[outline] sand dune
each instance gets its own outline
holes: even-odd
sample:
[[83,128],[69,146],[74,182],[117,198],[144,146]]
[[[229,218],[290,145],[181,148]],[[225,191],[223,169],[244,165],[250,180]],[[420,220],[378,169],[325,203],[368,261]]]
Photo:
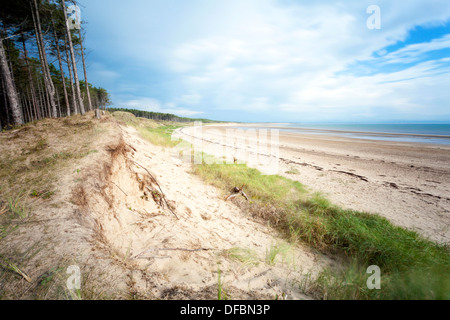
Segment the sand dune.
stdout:
[[[87,203],[80,208],[84,220],[82,224],[96,230],[96,239],[103,244],[101,251],[108,251],[132,276],[132,289],[148,298],[177,299],[216,299],[218,295],[219,276],[226,297],[230,299],[270,299],[285,297],[289,299],[312,299],[303,293],[302,283],[309,277],[313,278],[326,266],[336,265],[336,261],[315,252],[307,247],[289,244],[271,228],[252,219],[231,201],[225,201],[225,195],[212,186],[207,185],[191,173],[192,164],[183,162],[173,155],[174,151],[155,146],[142,139],[133,127],[120,126],[111,133],[103,155],[82,183],[83,192],[89,195]],[[117,278],[115,287],[126,288],[130,285]],[[273,261],[268,261],[268,255],[274,251],[278,252]],[[103,172],[101,179],[94,173]],[[104,266],[104,273],[111,268]],[[104,182],[99,188],[99,180]],[[116,275],[118,270],[111,269]]]
[[[272,298],[285,295],[290,299],[309,299],[298,289],[305,273],[317,274],[328,260],[301,246],[291,246],[282,240],[273,229],[252,220],[231,202],[225,202],[223,194],[213,187],[206,185],[198,178],[190,173],[192,163],[184,163],[175,157],[170,157],[168,150],[156,147],[141,139],[132,127],[122,127],[124,143],[135,150],[116,161],[111,178],[114,183],[108,191],[115,194],[114,204],[116,219],[99,217],[107,240],[117,251],[128,255],[138,269],[145,270],[154,276],[153,283],[156,296],[163,296],[175,288],[192,292],[193,299],[207,292],[211,294],[210,298],[217,297],[218,273],[220,269],[225,292],[234,298]],[[143,191],[139,189],[139,182],[144,180],[149,171],[158,182],[167,200],[173,209],[173,214],[163,205],[159,207],[150,199],[141,198]],[[285,249],[277,258],[277,262],[272,265],[265,262],[267,252],[276,246]],[[239,251],[251,255],[251,265],[228,258]],[[146,283],[142,279],[137,286],[144,291]],[[180,298],[180,294],[174,296]]]
[[[231,201],[225,201],[222,192],[206,184],[190,172],[192,165],[172,156],[173,150],[155,146],[142,139],[134,128],[119,124],[110,116],[106,116],[94,126],[89,116],[82,118],[64,121],[46,120],[16,132],[10,132],[1,137],[3,146],[15,154],[35,139],[34,133],[47,134],[51,127],[53,135],[48,135],[46,149],[49,154],[64,154],[86,144],[91,152],[77,159],[71,159],[55,167],[54,184],[57,189],[49,200],[29,198],[30,217],[17,222],[21,228],[2,239],[1,255],[15,258],[17,252],[33,252],[20,261],[19,267],[32,279],[29,283],[13,272],[0,272],[1,296],[16,299],[73,299],[217,299],[219,287],[223,287],[222,296],[231,299],[312,299],[304,293],[306,280],[318,274],[324,266],[336,265],[337,261],[317,253],[307,247],[289,244],[270,227],[252,219]],[[81,279],[80,297],[68,290],[67,283],[69,266],[79,267]],[[92,128],[84,131],[92,138],[82,140],[75,129],[81,126]],[[49,279],[49,286],[42,285],[44,279]],[[5,275],[9,280],[3,283]]]

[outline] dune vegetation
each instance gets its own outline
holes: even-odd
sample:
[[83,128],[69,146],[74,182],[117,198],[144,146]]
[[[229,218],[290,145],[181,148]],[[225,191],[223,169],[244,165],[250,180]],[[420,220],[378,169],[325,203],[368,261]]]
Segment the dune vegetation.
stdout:
[[[386,219],[378,215],[343,209],[331,203],[321,194],[307,192],[308,188],[299,182],[277,175],[266,175],[244,164],[220,164],[216,161],[209,161],[195,166],[192,171],[206,182],[220,188],[225,195],[230,193],[230,187],[244,187],[250,201],[237,197],[235,201],[244,210],[256,218],[271,225],[293,243],[303,243],[325,254],[337,255],[343,259],[345,265],[338,270],[324,270],[317,279],[311,279],[302,289],[320,299],[450,299],[450,268],[449,247],[429,241],[417,233],[394,225]],[[143,137],[151,141],[165,141],[164,146],[176,145],[170,138],[170,134],[178,125],[171,124],[157,128],[138,127]],[[381,269],[381,289],[369,289],[367,283],[370,276],[366,269],[373,264]]]

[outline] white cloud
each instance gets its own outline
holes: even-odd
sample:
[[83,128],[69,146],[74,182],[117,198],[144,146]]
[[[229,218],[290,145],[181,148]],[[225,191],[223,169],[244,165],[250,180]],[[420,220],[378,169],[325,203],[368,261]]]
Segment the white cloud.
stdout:
[[[359,60],[371,60],[373,53],[406,37],[408,30],[418,22],[423,22],[423,4],[406,4],[402,7],[385,2],[381,7],[386,14],[383,32],[371,31],[366,28],[366,8],[353,2],[345,6],[307,4],[281,8],[274,2],[266,1],[264,6],[254,6],[252,12],[253,19],[250,29],[244,27],[247,21],[239,21],[243,26],[238,33],[221,37],[202,38],[180,44],[172,53],[169,66],[184,79],[184,89],[199,92],[212,102],[216,109],[256,111],[280,110],[299,113],[314,110],[321,116],[322,111],[335,113],[352,112],[356,109],[386,106],[395,110],[414,110],[420,107],[421,79],[425,77],[438,88],[447,75],[433,78],[435,63],[424,64],[393,74],[368,77],[347,76],[335,77],[336,72],[346,70],[349,64]],[[383,57],[385,62],[417,60],[423,53],[448,47],[450,38],[446,37],[426,44],[412,45]],[[427,16],[428,21],[441,20],[450,16],[450,9],[445,13],[434,10],[435,16]],[[394,8],[400,20],[408,17],[409,21],[399,25],[389,8]],[[432,90],[437,100],[442,99],[443,92]]]
[[[322,117],[332,117],[343,121],[350,116],[367,114],[376,115],[379,108],[397,115],[421,117],[425,118],[430,115],[430,107],[435,115],[448,115],[448,98],[447,91],[450,84],[450,67],[441,65],[449,59],[442,59],[437,61],[427,61],[404,70],[387,74],[382,73],[370,76],[359,77],[349,76],[341,76],[313,82],[293,96],[289,104],[280,107],[285,111],[302,114],[306,111],[317,110],[323,110],[328,114],[318,114]],[[381,118],[390,114],[377,114]]]
[[202,111],[198,111],[186,109],[175,108],[173,109],[166,109],[162,112],[173,114],[184,117],[191,117],[199,115],[204,113]]
[[176,102],[176,104],[186,105],[190,105],[192,106],[197,105],[201,102],[202,98],[202,96],[198,94],[192,93],[191,94],[187,94],[183,95],[175,100]]
[[116,104],[117,105],[121,107],[125,107],[133,109],[138,109],[146,111],[159,112],[160,112],[161,108],[161,103],[157,100],[152,98],[142,97],[137,97],[137,98],[126,100],[117,101]]
[[415,62],[422,58],[424,54],[434,51],[450,48],[450,33],[438,39],[435,39],[429,42],[426,42],[409,45],[404,48],[398,50],[384,56],[382,60],[385,63],[391,64],[396,63],[407,64]]
[[161,102],[155,99],[144,97],[134,99],[126,100],[122,100],[115,104],[119,107],[125,107],[131,109],[136,109],[145,111],[154,112],[174,114],[179,116],[188,117],[195,116],[203,113],[202,111],[190,110],[191,109],[181,108],[177,107],[175,103],[167,103],[163,105]]
[[[411,45],[390,54],[384,48],[406,38],[411,29],[420,25],[438,25],[450,19],[450,0],[420,1],[404,1],[376,0],[381,9],[382,30],[367,30],[367,8],[373,1],[349,0],[338,2],[329,0],[313,1],[246,0],[212,1],[193,0],[188,3],[180,0],[172,3],[153,1],[147,2],[130,0],[106,31],[102,30],[101,38],[96,46],[101,47],[103,42],[111,46],[112,39],[121,39],[116,46],[124,62],[164,71],[167,78],[160,86],[167,91],[167,97],[156,100],[148,98],[129,100],[128,104],[134,106],[148,106],[160,110],[178,110],[186,115],[218,110],[247,111],[257,114],[266,113],[269,121],[283,112],[300,114],[318,118],[326,116],[341,116],[349,114],[376,115],[376,109],[381,106],[396,112],[421,114],[426,103],[428,112],[444,112],[439,106],[445,101],[444,86],[448,84],[448,65],[444,60],[423,62],[407,69],[386,74],[359,76],[353,74],[335,75],[359,61],[373,62],[375,52],[382,56],[376,62],[393,63],[419,62],[426,52],[449,47],[449,36],[426,43]],[[107,11],[113,12],[114,5],[109,1]],[[142,14],[136,13],[134,2],[141,8]]]

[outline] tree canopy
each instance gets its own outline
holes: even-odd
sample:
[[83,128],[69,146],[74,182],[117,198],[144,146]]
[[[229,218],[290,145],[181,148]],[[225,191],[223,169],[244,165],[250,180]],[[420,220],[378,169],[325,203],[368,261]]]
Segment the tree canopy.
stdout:
[[[77,5],[76,1],[46,0],[2,0],[0,15],[0,129],[6,128],[47,117],[62,117],[100,108],[105,108],[111,104],[110,96],[106,89],[97,87],[90,83],[86,86],[87,71],[85,65],[85,55],[83,50],[84,34],[81,30],[70,28],[71,19],[70,14],[65,13],[66,6]],[[77,78],[79,72],[83,79]],[[82,22],[81,29],[86,24]]]
[[208,119],[194,118],[181,117],[173,114],[165,113],[152,112],[133,109],[121,108],[107,108],[111,112],[120,111],[125,112],[129,112],[133,114],[137,117],[147,118],[148,119],[165,121],[182,122],[189,122],[200,121],[204,123],[220,122],[222,121],[216,121]]

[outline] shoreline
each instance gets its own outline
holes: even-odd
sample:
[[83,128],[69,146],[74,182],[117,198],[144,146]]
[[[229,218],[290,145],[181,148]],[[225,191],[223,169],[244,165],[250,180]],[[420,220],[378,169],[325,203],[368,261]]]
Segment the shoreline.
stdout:
[[[408,142],[357,139],[341,136],[308,134],[279,131],[279,175],[301,182],[314,192],[321,192],[335,204],[344,208],[381,215],[397,225],[413,230],[430,239],[442,243],[449,243],[450,236],[450,146]],[[226,126],[205,126],[203,130],[209,141],[194,139],[194,144],[201,145],[204,152],[212,154],[219,149],[218,144],[224,145],[224,135],[229,127],[236,124],[230,124]],[[189,127],[179,131],[189,140]]]
[[[342,130],[335,129],[317,128],[296,127],[282,126],[274,124],[245,124],[233,125],[229,124],[234,128],[241,128],[256,129],[260,128],[269,129],[276,129],[285,132],[289,132],[301,134],[326,135],[332,135],[338,137],[344,137],[361,140],[373,140],[391,142],[391,141],[404,142],[418,143],[438,145],[446,146],[450,146],[450,135],[427,134],[413,133],[380,132],[376,131]],[[429,141],[423,141],[426,139],[437,139],[442,140],[440,143],[435,141],[431,142]],[[403,139],[408,138],[415,139],[417,140],[393,140],[396,138]],[[367,137],[379,137],[379,139],[371,139]],[[385,140],[381,139],[383,138],[388,138]]]

